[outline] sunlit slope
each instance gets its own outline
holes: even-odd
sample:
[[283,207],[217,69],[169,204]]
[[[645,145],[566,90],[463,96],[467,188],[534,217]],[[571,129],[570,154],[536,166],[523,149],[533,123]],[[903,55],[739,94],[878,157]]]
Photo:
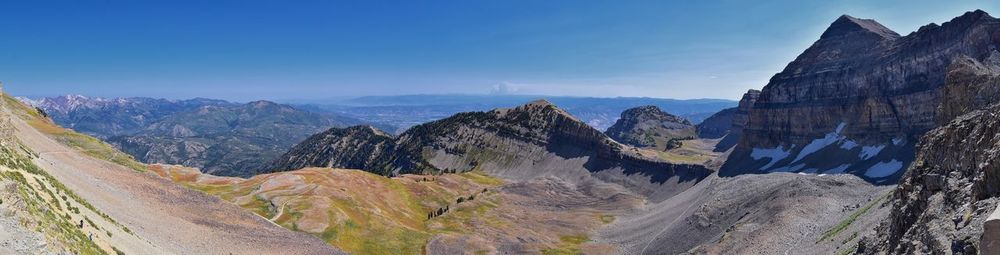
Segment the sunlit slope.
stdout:
[[412,175],[390,178],[356,170],[313,168],[258,176],[248,179],[218,177],[202,174],[193,168],[154,165],[150,167],[153,172],[177,182],[233,202],[284,227],[318,236],[335,246],[355,254],[446,254],[456,252],[486,253],[511,252],[578,253],[583,247],[597,251],[611,251],[607,246],[587,244],[591,231],[615,218],[611,215],[638,204],[638,198],[626,196],[607,198],[589,198],[558,180],[543,180],[520,184],[504,184],[498,179],[475,172],[434,176]]
[[[226,202],[199,192],[189,190],[145,172],[146,167],[98,140],[54,125],[40,112],[6,96],[3,112],[12,118],[6,133],[15,138],[27,157],[27,161],[38,168],[9,168],[19,171],[5,171],[5,177],[17,181],[19,189],[29,188],[35,190],[22,192],[37,201],[44,201],[57,210],[47,209],[73,224],[82,234],[75,233],[58,221],[43,218],[58,226],[65,239],[77,241],[67,246],[84,254],[118,253],[135,254],[162,254],[233,253],[296,254],[328,254],[340,252],[310,236],[288,231]],[[80,235],[93,240],[93,246],[81,241]],[[44,234],[51,230],[40,229]]]
[[[49,175],[31,161],[35,154],[15,140],[5,140],[0,148],[0,210],[3,214],[0,218],[20,223],[20,226],[5,226],[3,230],[9,233],[17,231],[8,227],[39,233],[44,239],[45,247],[8,247],[0,248],[0,252],[25,253],[39,253],[60,252],[80,254],[115,254],[118,249],[112,244],[125,242],[136,243],[141,241],[131,233],[129,229],[115,221]],[[22,233],[6,241],[25,241],[20,238],[30,239],[29,235]]]

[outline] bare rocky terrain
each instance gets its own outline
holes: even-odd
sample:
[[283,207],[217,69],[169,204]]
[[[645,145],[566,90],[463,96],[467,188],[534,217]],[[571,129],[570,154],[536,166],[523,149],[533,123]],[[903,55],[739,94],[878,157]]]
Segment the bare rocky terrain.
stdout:
[[[820,254],[852,249],[859,237],[873,234],[872,228],[888,213],[888,207],[882,206],[881,199],[893,186],[875,186],[851,175],[828,175],[824,176],[778,173],[762,175],[746,175],[728,178],[711,177],[680,194],[662,202],[647,204],[637,212],[619,219],[600,232],[596,241],[617,244],[617,254],[678,254],[682,253],[711,254]],[[845,226],[839,230],[831,231],[841,224]]]
[[23,222],[30,220],[25,217],[26,212],[24,203],[17,193],[17,183],[5,180],[0,182],[0,254],[55,254],[54,251],[62,249],[49,246],[45,239],[44,235],[26,226]]

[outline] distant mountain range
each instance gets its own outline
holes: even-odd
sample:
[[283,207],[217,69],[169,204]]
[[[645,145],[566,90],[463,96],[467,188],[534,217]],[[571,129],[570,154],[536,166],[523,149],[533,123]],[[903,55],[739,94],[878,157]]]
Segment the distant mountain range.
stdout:
[[313,134],[329,128],[363,124],[360,120],[328,113],[314,112],[266,101],[259,101],[243,104],[211,99],[173,100],[144,98],[129,98],[107,99],[71,95],[26,101],[41,109],[57,123],[86,134],[101,138],[123,151],[146,163],[178,164],[198,168],[207,173],[228,176],[251,176],[261,171],[264,164],[288,150],[293,145]]
[[687,100],[633,97],[602,98],[529,95],[403,95],[399,96],[375,96],[361,97],[329,104],[317,103],[298,105],[304,109],[311,109],[335,113],[360,119],[369,122],[397,126],[397,130],[385,130],[394,133],[401,133],[407,128],[427,122],[444,118],[461,112],[482,111],[498,108],[511,108],[538,99],[544,99],[560,107],[594,128],[603,131],[615,123],[623,110],[639,106],[654,105],[663,110],[687,119],[696,124],[720,110],[736,106],[737,101],[718,99],[691,99]]

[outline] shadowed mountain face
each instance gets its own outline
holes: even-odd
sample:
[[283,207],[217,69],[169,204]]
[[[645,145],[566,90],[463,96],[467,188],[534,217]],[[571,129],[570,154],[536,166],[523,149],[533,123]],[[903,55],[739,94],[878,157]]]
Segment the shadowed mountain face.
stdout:
[[896,181],[913,158],[913,147],[918,137],[935,126],[948,66],[960,58],[966,57],[982,61],[991,57],[1000,43],[1000,21],[981,11],[974,10],[941,25],[930,24],[906,36],[900,36],[873,21],[844,16],[836,20],[819,39],[766,85],[751,109],[743,137],[719,174],[726,176],[748,173],[785,172],[835,173],[853,173],[873,182],[888,183]]
[[[386,175],[395,175],[405,173],[484,171],[492,175],[511,180],[527,180],[543,176],[554,176],[574,181],[597,179],[619,184],[635,192],[648,196],[669,197],[707,176],[711,171],[700,165],[673,164],[641,155],[635,148],[617,143],[600,132],[546,101],[537,101],[511,109],[498,109],[487,112],[460,113],[452,117],[416,126],[396,138],[394,144],[385,144],[386,137],[369,128],[352,128],[355,132],[348,130],[332,130],[301,143],[272,164],[272,169],[278,171],[294,169],[315,165],[336,167],[357,166],[361,169]],[[370,137],[367,143],[358,142],[360,137]],[[365,155],[343,155],[354,151]],[[315,138],[325,142],[313,142]],[[370,150],[357,148],[379,148]]]
[[749,119],[749,113],[761,91],[751,89],[743,95],[739,103],[738,107],[726,109],[715,114],[697,125],[698,134],[699,138],[712,139],[722,138],[714,147],[713,151],[718,152],[724,152],[734,147],[740,140]]
[[680,140],[685,140],[694,139],[696,135],[695,126],[689,121],[680,117],[669,114],[662,111],[656,106],[642,106],[640,107],[632,108],[622,112],[621,117],[618,121],[605,132],[610,138],[622,143],[638,147],[653,147],[660,150],[672,149],[680,146]]

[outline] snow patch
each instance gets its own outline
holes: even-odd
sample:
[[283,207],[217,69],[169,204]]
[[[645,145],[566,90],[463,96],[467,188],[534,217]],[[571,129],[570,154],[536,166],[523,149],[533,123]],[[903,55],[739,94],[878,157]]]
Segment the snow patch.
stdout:
[[871,158],[875,156],[882,150],[887,146],[883,144],[881,145],[867,146],[863,146],[862,149],[861,153],[859,156],[862,160],[866,160]]
[[851,150],[859,145],[858,144],[852,140],[844,140],[843,143],[840,144],[840,148],[841,148],[845,150]]
[[857,143],[848,139],[841,134],[847,124],[842,121],[835,129],[833,132],[827,134],[823,137],[814,140],[805,146],[803,148],[792,162],[793,163],[797,162],[810,155],[822,149],[839,143],[841,149],[850,150],[857,146]]
[[905,144],[906,140],[903,138],[893,138],[892,141],[893,144],[897,146],[899,146]]
[[901,169],[903,165],[902,162],[895,159],[888,162],[879,162],[874,165],[865,172],[865,176],[873,178],[880,178],[889,176],[895,173]]
[[782,160],[791,155],[790,151],[796,146],[792,145],[789,149],[785,150],[783,146],[780,145],[770,149],[762,148],[753,148],[750,156],[755,160],[759,160],[765,158],[770,158],[769,163],[764,166],[760,168],[761,170],[769,168],[777,162]]

